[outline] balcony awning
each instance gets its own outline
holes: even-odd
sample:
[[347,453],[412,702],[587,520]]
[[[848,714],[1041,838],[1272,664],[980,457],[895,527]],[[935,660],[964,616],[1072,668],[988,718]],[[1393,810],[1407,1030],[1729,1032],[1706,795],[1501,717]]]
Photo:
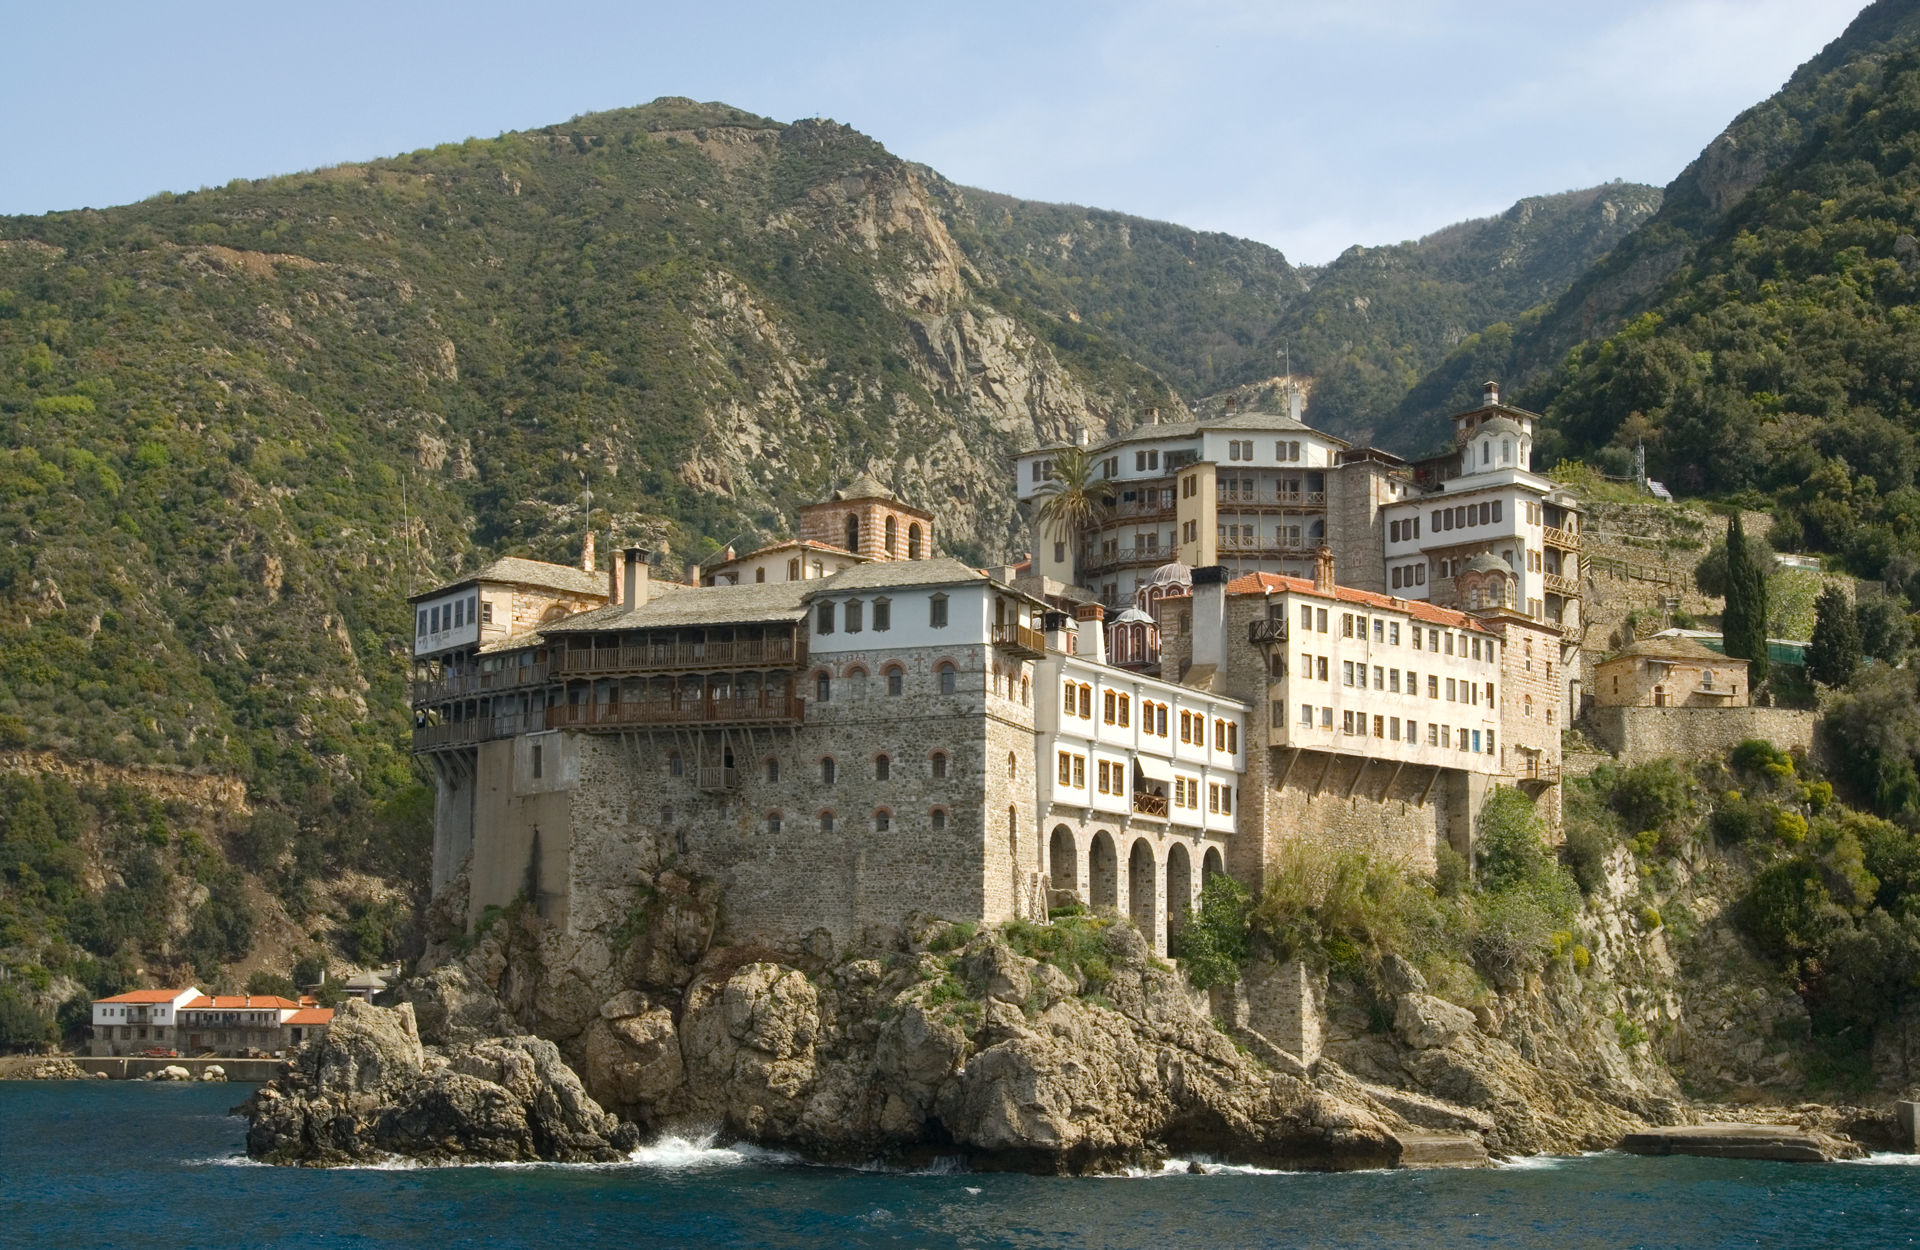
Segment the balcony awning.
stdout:
[[1155,757],[1136,756],[1133,761],[1137,770],[1150,780],[1170,785],[1174,780],[1174,774],[1169,764]]

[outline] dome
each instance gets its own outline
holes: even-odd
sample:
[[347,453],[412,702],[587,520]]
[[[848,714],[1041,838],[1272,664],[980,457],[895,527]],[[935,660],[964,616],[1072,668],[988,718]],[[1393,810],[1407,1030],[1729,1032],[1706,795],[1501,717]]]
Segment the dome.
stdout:
[[1495,572],[1505,575],[1511,575],[1513,571],[1506,562],[1489,552],[1484,552],[1469,560],[1465,571],[1472,573],[1491,573]]
[[1154,618],[1148,613],[1136,607],[1130,607],[1120,612],[1109,620],[1108,624],[1119,625],[1140,623],[1147,624],[1154,624]]
[[893,496],[881,483],[870,474],[862,473],[845,487],[835,492],[834,498],[838,500],[879,499],[889,499]]
[[1192,567],[1178,561],[1172,561],[1155,569],[1145,584],[1146,587],[1182,586],[1190,588],[1192,584]]
[[1512,418],[1502,415],[1490,418],[1475,429],[1474,434],[1489,433],[1507,433],[1524,437],[1525,432],[1522,426]]

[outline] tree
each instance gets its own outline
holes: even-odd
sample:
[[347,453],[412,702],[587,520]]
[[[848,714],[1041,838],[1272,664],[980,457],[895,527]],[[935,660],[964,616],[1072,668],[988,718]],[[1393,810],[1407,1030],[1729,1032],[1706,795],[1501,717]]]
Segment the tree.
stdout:
[[1766,568],[1762,562],[1755,559],[1748,545],[1741,515],[1736,509],[1730,521],[1727,542],[1727,583],[1722,625],[1725,651],[1728,656],[1749,660],[1749,686],[1759,687],[1768,677]]
[[1068,448],[1054,457],[1053,476],[1039,487],[1036,519],[1042,532],[1053,541],[1067,543],[1071,549],[1077,549],[1080,537],[1097,523],[1101,506],[1111,502],[1114,488],[1109,481],[1095,479],[1098,463],[1083,448]]
[[1854,611],[1838,587],[1830,585],[1821,592],[1815,603],[1816,621],[1807,653],[1807,671],[1812,678],[1829,686],[1840,686],[1851,680],[1861,658],[1861,630]]
[[[1703,595],[1715,598],[1724,598],[1728,593],[1728,544],[1723,538],[1715,541],[1696,565],[1693,574],[1696,586]],[[1746,549],[1754,560],[1769,570],[1778,562],[1769,544],[1757,537],[1745,538]]]
[[1854,609],[1857,643],[1860,653],[1885,662],[1896,662],[1911,643],[1912,630],[1899,602],[1892,597],[1881,596],[1859,600]]

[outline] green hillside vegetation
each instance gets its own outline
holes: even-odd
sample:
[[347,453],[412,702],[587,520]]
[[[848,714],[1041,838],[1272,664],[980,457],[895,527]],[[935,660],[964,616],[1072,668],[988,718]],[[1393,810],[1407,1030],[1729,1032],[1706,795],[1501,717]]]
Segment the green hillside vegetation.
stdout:
[[1800,155],[1743,199],[1719,235],[1675,278],[1661,301],[1618,333],[1571,356],[1550,406],[1549,454],[1646,443],[1654,471],[1681,489],[1698,492],[1766,491],[1776,504],[1775,545],[1839,553],[1857,574],[1880,577],[1894,559],[1920,559],[1920,494],[1914,487],[1920,460],[1920,343],[1912,310],[1920,287],[1920,222],[1913,198],[1920,189],[1920,57],[1910,53],[1888,61],[1881,85],[1855,91],[1842,111],[1822,121]]
[[1518,402],[1542,411],[1560,387],[1554,375],[1567,353],[1582,342],[1608,337],[1660,300],[1669,279],[1687,282],[1683,272],[1698,251],[1724,235],[1729,217],[1748,192],[1793,161],[1857,88],[1878,83],[1885,59],[1920,43],[1920,7],[1911,0],[1875,0],[1827,47],[1800,67],[1780,92],[1744,111],[1665,189],[1658,211],[1556,297],[1513,317],[1485,324],[1408,392],[1391,424],[1407,428],[1470,403],[1486,377],[1502,378]]

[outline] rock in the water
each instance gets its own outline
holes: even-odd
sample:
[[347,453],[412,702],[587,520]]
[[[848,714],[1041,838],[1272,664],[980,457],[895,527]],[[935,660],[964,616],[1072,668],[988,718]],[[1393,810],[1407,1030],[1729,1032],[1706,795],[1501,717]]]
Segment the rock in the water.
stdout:
[[1617,1148],[1639,1155],[1689,1155],[1719,1158],[1756,1159],[1796,1162],[1824,1162],[1865,1157],[1866,1151],[1857,1143],[1813,1130],[1781,1125],[1737,1123],[1713,1123],[1697,1125],[1652,1128],[1623,1135]]
[[626,1156],[638,1142],[637,1130],[616,1120],[590,1098],[551,1042],[531,1037],[495,1038],[430,1056],[420,1044],[411,1004],[388,1010],[351,1000],[339,1007],[330,1031],[300,1052],[285,1075],[256,1092],[240,1109],[249,1117],[248,1150],[255,1157],[278,1163],[334,1165],[398,1155],[433,1160],[542,1161],[610,1161]]

